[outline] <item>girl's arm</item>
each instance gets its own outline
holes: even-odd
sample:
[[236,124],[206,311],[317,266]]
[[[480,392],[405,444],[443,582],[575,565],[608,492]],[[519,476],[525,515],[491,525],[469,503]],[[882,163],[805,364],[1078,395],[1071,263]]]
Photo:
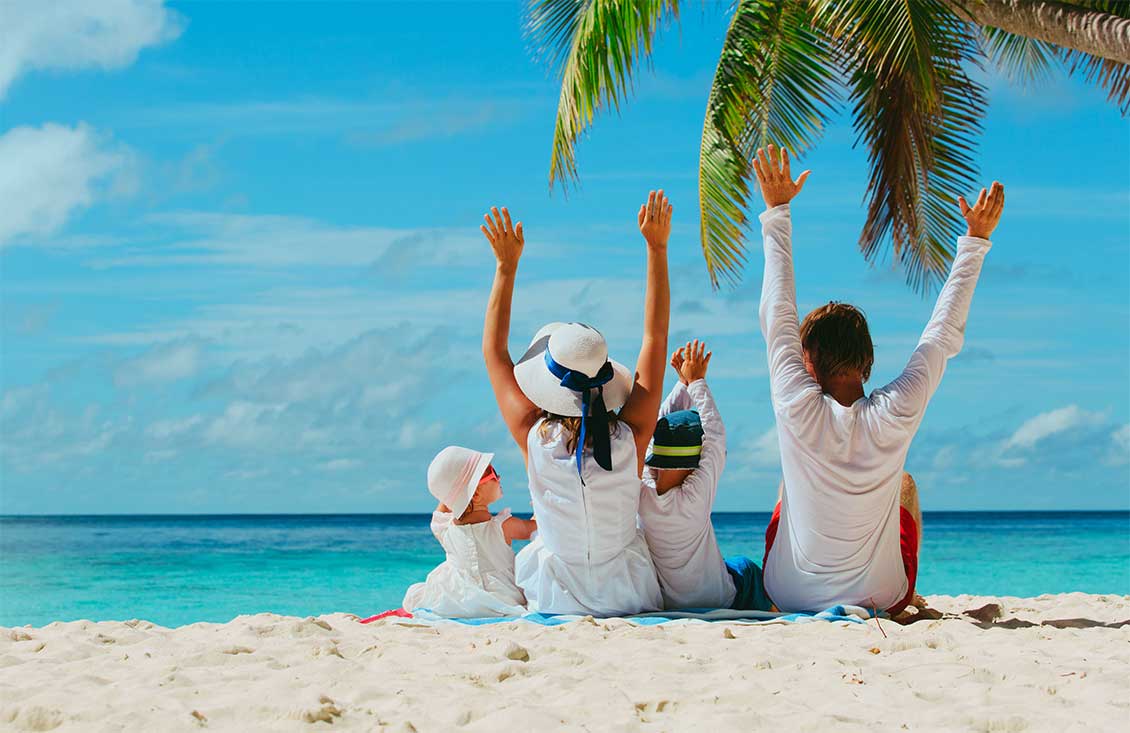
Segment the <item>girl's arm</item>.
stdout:
[[502,529],[507,542],[515,540],[528,540],[537,529],[536,517],[528,520],[515,517],[509,517],[503,523]]
[[518,265],[524,246],[524,235],[521,221],[514,225],[506,208],[492,207],[491,214],[483,216],[487,223],[480,228],[490,243],[496,257],[496,272],[486,311],[482,346],[485,365],[503,419],[525,458],[527,450],[527,436],[541,412],[522,392],[514,376],[514,366],[508,350],[512,298]]
[[638,216],[639,226],[647,244],[647,276],[643,341],[636,367],[635,382],[631,393],[620,413],[620,418],[632,428],[636,441],[638,464],[637,469],[641,476],[647,449],[653,434],[662,396],[663,376],[667,361],[667,342],[669,325],[670,295],[667,256],[667,243],[669,236],[673,209],[663,192],[650,192],[647,204],[641,207]]

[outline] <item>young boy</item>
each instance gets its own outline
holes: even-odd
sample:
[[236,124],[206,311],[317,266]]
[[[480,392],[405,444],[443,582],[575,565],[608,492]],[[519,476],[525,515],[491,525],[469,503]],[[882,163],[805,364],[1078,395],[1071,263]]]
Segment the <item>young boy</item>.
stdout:
[[901,376],[867,396],[863,389],[875,357],[864,314],[852,306],[835,302],[815,310],[798,324],[792,257],[790,200],[800,192],[809,171],[792,180],[788,154],[770,145],[767,154],[760,149],[754,166],[767,209],[761,216],[766,260],[760,307],[761,327],[767,343],[772,399],[780,445],[783,479],[781,497],[766,533],[765,587],[773,602],[784,611],[819,610],[842,603],[899,613],[913,600],[921,526],[916,488],[903,469],[908,449],[949,360],[960,351],[972,295],[1004,203],[1003,187],[997,182],[971,206],[960,196],[957,203],[969,227],[966,236],[958,238],[956,256],[929,323]]
[[762,585],[760,567],[743,557],[724,561],[717,544],[711,520],[712,507],[726,458],[725,430],[705,378],[711,355],[697,339],[674,352],[670,361],[680,378],[661,407],[651,449],[646,458],[639,515],[657,573],[666,609],[687,609],[722,608],[770,610]]

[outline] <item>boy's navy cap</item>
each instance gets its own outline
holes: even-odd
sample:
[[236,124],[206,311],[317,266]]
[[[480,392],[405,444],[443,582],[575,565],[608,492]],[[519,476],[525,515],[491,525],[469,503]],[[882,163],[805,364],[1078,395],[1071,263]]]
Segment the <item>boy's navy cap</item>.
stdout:
[[695,469],[699,464],[703,434],[700,416],[696,410],[681,410],[669,414],[659,419],[656,425],[651,450],[644,461],[647,466],[660,469]]

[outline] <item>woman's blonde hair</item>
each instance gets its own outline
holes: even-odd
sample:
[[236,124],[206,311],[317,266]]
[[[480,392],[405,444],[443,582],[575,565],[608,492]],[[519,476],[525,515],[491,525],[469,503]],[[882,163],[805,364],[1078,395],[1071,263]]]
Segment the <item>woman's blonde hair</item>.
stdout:
[[[566,434],[566,448],[571,453],[575,452],[577,439],[580,431],[582,417],[576,416],[563,416],[543,411],[542,415],[543,420],[539,428],[539,437],[544,444],[549,439],[552,426],[559,425]],[[617,428],[619,418],[616,412],[608,411],[608,428],[610,436]],[[592,433],[586,433],[585,447],[592,448]]]

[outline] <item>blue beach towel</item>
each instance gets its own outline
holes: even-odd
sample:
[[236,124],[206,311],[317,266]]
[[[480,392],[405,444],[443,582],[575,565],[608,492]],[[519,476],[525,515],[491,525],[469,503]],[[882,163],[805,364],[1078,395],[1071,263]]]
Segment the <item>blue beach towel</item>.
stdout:
[[[869,610],[855,606],[838,605],[817,613],[780,613],[752,610],[718,609],[693,609],[677,611],[665,611],[618,617],[633,625],[646,626],[671,623],[720,622],[751,624],[797,623],[817,621],[863,623],[874,615]],[[452,623],[471,626],[479,626],[520,621],[547,626],[556,626],[580,620],[586,617],[579,615],[530,613],[519,616],[483,618],[447,618],[433,613],[426,609],[414,609],[410,617],[394,616],[387,618],[389,622],[406,625],[435,625]]]

